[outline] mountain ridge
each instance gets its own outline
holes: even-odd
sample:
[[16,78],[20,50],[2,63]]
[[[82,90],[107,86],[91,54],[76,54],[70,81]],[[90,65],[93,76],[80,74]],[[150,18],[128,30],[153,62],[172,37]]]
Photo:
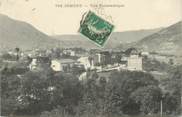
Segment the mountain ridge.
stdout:
[[[54,40],[54,42],[53,42],[51,37],[43,33],[37,29],[33,26],[25,22],[17,20],[15,20],[5,15],[0,14],[0,44],[1,48],[12,48],[19,47],[23,49],[29,49],[38,48],[52,47],[51,42],[55,43],[60,41]],[[42,45],[42,47],[39,46]]]
[[[71,35],[61,35],[50,36],[45,34],[37,29],[33,26],[25,22],[21,21],[15,20],[5,15],[0,14],[0,48],[3,49],[19,47],[23,49],[45,48],[51,48],[55,47],[66,48],[81,47],[87,49],[96,48],[100,48],[95,44],[85,37],[80,35],[81,34]],[[168,52],[170,48],[165,49],[165,46],[170,47],[173,52],[177,51],[180,45],[182,45],[181,38],[181,29],[180,31],[181,22],[175,24],[165,28],[150,29],[144,30],[146,29],[130,31],[118,32],[113,32],[110,37],[106,43],[104,47],[104,49],[113,49],[118,48],[122,49],[124,48],[133,46],[144,50],[145,51],[156,51],[156,49],[161,50],[161,51],[168,50]],[[167,38],[167,43],[162,43],[161,39],[162,40],[166,40],[163,38]],[[156,45],[162,45],[163,48],[156,47]],[[174,39],[177,42],[173,43]],[[171,39],[171,44],[170,42]]]
[[[134,43],[132,43],[126,46],[125,48],[131,47],[135,47],[144,51],[155,52],[157,52],[163,54],[168,54],[173,55],[182,56],[182,52],[179,50],[182,50],[182,21],[180,21],[178,22],[163,29],[162,29],[159,31],[146,37],[139,41]],[[125,46],[123,45],[122,45],[123,47]]]
[[[129,43],[137,41],[143,38],[160,30],[162,28],[158,28],[156,29],[140,30],[129,31],[119,32],[113,32],[109,38],[104,46],[104,48],[114,48],[118,46],[119,44],[124,43]],[[88,43],[92,43],[93,47],[98,47],[94,45],[93,44],[89,39],[86,39],[88,38],[81,35],[77,34],[70,35],[70,34],[68,35],[56,35],[52,36],[53,38],[63,41],[69,46],[69,41],[73,41],[70,43],[82,43],[86,45],[85,47],[89,47],[92,46]]]

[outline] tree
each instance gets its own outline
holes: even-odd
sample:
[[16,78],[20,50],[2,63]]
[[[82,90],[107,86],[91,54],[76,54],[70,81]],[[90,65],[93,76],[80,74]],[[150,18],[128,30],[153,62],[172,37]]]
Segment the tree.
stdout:
[[[108,114],[115,114],[119,115],[126,114],[139,114],[140,112],[140,107],[141,105],[134,100],[131,95],[132,95],[136,94],[134,93],[135,91],[139,92],[141,89],[145,87],[151,86],[156,87],[158,86],[158,81],[153,78],[153,76],[147,73],[141,72],[134,72],[126,71],[123,71],[119,72],[115,72],[111,73],[110,78],[108,82],[106,92],[107,90],[107,97],[106,106]],[[152,93],[148,93],[153,96],[154,94]],[[139,91],[137,91],[138,89]],[[148,101],[147,103],[149,103]]]
[[19,101],[19,96],[21,92],[21,82],[19,78],[15,75],[1,74],[0,72],[1,88],[1,115],[8,115],[13,114],[17,111],[20,106]]
[[171,59],[169,59],[169,63],[170,65],[174,65],[174,61],[171,57]]
[[167,78],[161,82],[161,86],[163,87],[163,92],[165,93],[164,102],[163,100],[164,104],[164,112],[169,114],[173,113],[174,114],[178,114],[180,113],[181,105],[181,95],[182,89],[181,91],[182,87],[181,85],[182,79],[182,65],[178,66],[177,66],[169,71],[169,77]]
[[147,114],[152,113],[156,113],[160,111],[160,103],[162,94],[160,88],[156,86],[147,86],[139,88],[137,90],[131,93],[130,98],[135,101],[135,103],[139,105],[140,111],[141,112]]
[[16,59],[19,60],[19,56],[20,48],[16,47],[15,49],[16,55]]
[[48,88],[48,83],[47,81],[48,77],[47,77],[48,75],[44,73],[44,74],[40,72],[27,72],[24,76],[22,83],[21,101],[22,107],[19,111],[19,112],[27,114],[35,114],[41,112],[39,111],[47,110],[51,109],[51,106],[49,106],[49,102],[48,104],[50,98],[49,93],[47,90]]
[[29,114],[35,114],[39,113],[43,111],[49,111],[59,106],[63,108],[65,112],[71,114],[75,113],[75,108],[78,104],[79,100],[81,100],[81,96],[80,92],[81,86],[77,78],[74,77],[74,76],[62,73],[63,72],[57,73],[33,72],[29,72],[25,74],[23,81],[23,88],[21,96],[23,107],[24,108],[19,111]]
[[83,96],[82,101],[80,106],[81,106],[82,115],[83,114],[94,114],[94,115],[98,113],[97,108],[98,110],[97,105],[97,88],[96,81],[95,77],[94,77],[87,79],[87,80],[85,84],[83,84]]

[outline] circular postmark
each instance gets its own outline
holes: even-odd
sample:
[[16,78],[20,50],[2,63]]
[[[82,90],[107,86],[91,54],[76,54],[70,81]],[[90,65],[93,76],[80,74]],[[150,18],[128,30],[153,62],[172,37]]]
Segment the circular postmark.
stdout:
[[114,23],[114,21],[111,15],[108,15],[105,10],[105,6],[104,8],[102,5],[104,1],[96,0],[96,2],[92,4],[90,4],[90,6],[94,12],[98,15],[99,15],[111,23]]

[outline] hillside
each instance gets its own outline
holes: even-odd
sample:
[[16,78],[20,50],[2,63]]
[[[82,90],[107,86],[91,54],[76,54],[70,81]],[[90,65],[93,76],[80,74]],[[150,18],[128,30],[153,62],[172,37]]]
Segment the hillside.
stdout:
[[40,48],[53,47],[60,41],[54,40],[53,42],[53,39],[47,35],[41,32],[29,24],[24,22],[19,21],[12,19],[7,16],[0,14],[0,48],[1,50],[6,49],[11,49],[17,47],[24,49]]
[[[113,32],[110,37],[108,41],[107,41],[105,46],[103,47],[108,48],[114,48],[118,46],[119,44],[128,43],[134,42],[140,40],[145,37],[156,32],[160,30],[159,27],[158,29],[142,30],[131,31],[119,32]],[[80,47],[89,48],[93,48],[98,47],[90,41],[85,37],[78,34],[79,35],[74,34],[76,35],[57,35],[52,37],[60,40],[62,41],[60,42],[65,43],[62,45],[69,47]]]
[[[54,47],[57,46],[65,48],[65,47],[69,48],[70,47],[81,47],[86,49],[95,48],[99,48],[99,47],[85,37],[80,35],[81,34],[73,35],[63,35],[49,36],[43,33],[35,28],[31,25],[25,22],[19,21],[12,19],[7,16],[0,14],[0,50],[7,49],[11,49],[17,47],[21,48],[22,49],[44,48]],[[105,43],[107,44],[103,47],[106,48],[114,48],[120,45],[120,44],[124,44],[138,41],[145,37],[146,37],[160,30],[161,29],[152,29],[150,30],[138,30],[134,31],[118,32],[113,32],[110,37],[110,39]]]
[[182,22],[178,22],[178,23],[172,25],[157,32],[149,36],[148,36],[141,40],[136,43],[133,43],[133,47],[134,46],[143,50],[147,51],[151,51],[160,53],[164,54],[179,55],[181,56],[182,54]]

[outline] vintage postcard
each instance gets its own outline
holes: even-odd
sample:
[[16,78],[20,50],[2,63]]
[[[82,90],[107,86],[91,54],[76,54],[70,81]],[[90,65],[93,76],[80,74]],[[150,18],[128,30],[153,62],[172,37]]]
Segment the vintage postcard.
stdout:
[[0,117],[182,117],[182,26],[182,0],[0,0]]

